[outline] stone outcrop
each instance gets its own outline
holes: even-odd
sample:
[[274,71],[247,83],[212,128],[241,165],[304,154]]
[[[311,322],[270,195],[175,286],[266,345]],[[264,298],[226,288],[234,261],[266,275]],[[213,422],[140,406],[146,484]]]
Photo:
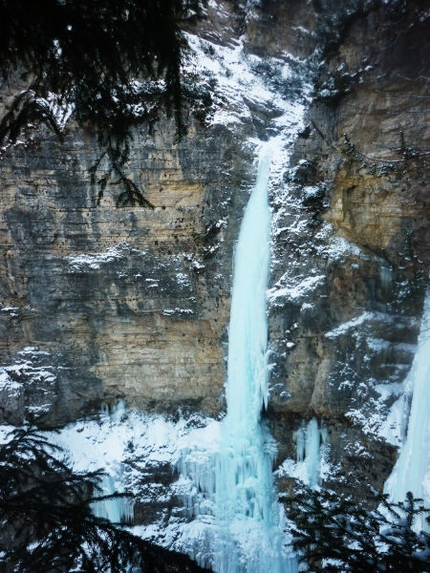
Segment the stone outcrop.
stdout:
[[[424,4],[419,2],[400,12],[375,3],[369,11],[359,12],[346,23],[340,39],[327,52],[323,69],[316,82],[316,96],[309,109],[306,127],[298,141],[288,177],[296,203],[286,200],[278,215],[281,232],[274,238],[277,261],[273,278],[278,287],[287,287],[285,297],[279,289],[273,289],[271,316],[275,369],[273,377],[273,410],[275,434],[292,436],[297,424],[291,413],[328,420],[333,463],[341,463],[340,475],[351,475],[361,484],[371,483],[380,489],[391,468],[394,453],[381,437],[379,423],[396,397],[388,389],[393,382],[401,382],[409,369],[414,352],[425,288],[428,282],[430,231],[430,206],[428,188],[430,133],[427,120],[428,78],[422,71],[429,68],[426,50],[429,22]],[[286,428],[276,429],[283,410]],[[370,458],[376,470],[372,472],[365,465]],[[285,452],[295,447],[292,439]]]
[[[430,146],[427,110],[429,16],[423,2],[415,0],[404,11],[400,3],[328,2],[266,0],[250,5],[224,0],[208,5],[208,17],[199,28],[202,45],[213,58],[215,46],[233,50],[242,40],[254,74],[285,99],[303,98],[304,84],[315,85],[304,99],[310,107],[283,179],[270,193],[274,215],[272,272],[269,296],[271,365],[271,400],[267,414],[279,447],[279,460],[294,456],[294,433],[303,421],[315,416],[329,428],[333,464],[344,475],[363,473],[378,488],[392,465],[393,449],[378,436],[378,415],[390,406],[381,400],[380,387],[402,381],[413,357],[428,270],[430,205],[426,175]],[[243,209],[255,176],[253,137],[267,138],[274,131],[273,120],[280,113],[275,103],[256,101],[243,93],[239,105],[231,93],[223,93],[208,75],[203,81],[212,86],[213,107],[205,123],[190,115],[190,134],[178,144],[173,123],[164,118],[156,124],[154,134],[135,132],[129,175],[156,208],[115,209],[116,187],[111,188],[97,207],[97,190],[90,185],[88,172],[99,151],[90,133],[80,133],[71,125],[61,142],[41,129],[32,132],[29,142],[3,150],[1,160],[0,331],[2,419],[19,424],[26,417],[46,426],[58,425],[98,410],[102,402],[124,397],[130,406],[169,413],[199,411],[215,416],[224,411],[223,391],[233,250]],[[210,114],[221,111],[235,116],[234,122],[211,122]],[[292,71],[286,79],[279,70],[286,63]],[[365,467],[370,455],[379,471]]]

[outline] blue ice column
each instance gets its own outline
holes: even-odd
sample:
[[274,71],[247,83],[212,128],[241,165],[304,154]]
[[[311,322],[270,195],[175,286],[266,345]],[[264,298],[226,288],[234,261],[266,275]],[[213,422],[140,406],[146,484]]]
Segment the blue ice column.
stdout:
[[270,261],[270,233],[271,217],[267,196],[271,157],[277,142],[272,140],[262,147],[256,184],[250,197],[241,226],[235,254],[233,284],[229,332],[228,373],[226,385],[227,415],[223,422],[221,448],[216,460],[215,479],[215,500],[217,529],[214,556],[214,570],[219,573],[295,573],[297,569],[296,559],[288,554],[283,528],[281,507],[276,498],[272,470],[276,447],[273,440],[261,420],[261,412],[268,402],[267,353],[268,327],[266,303],[266,294]]

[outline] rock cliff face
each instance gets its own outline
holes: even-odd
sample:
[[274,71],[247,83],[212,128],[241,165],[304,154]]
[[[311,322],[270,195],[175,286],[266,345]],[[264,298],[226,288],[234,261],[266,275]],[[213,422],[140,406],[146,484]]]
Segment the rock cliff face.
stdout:
[[89,185],[88,171],[99,153],[92,137],[69,126],[62,143],[40,129],[33,132],[30,141],[2,151],[1,168],[0,358],[3,366],[0,389],[2,420],[18,424],[28,417],[45,426],[59,425],[98,410],[101,402],[123,397],[130,406],[169,413],[199,411],[215,416],[224,411],[223,391],[233,250],[243,209],[255,177],[255,140],[282,132],[283,103],[295,101],[307,107],[304,122],[291,145],[291,162],[270,192],[273,211],[273,258],[269,300],[271,364],[271,400],[267,414],[279,446],[279,460],[294,456],[294,437],[303,422],[315,416],[328,429],[332,464],[342,476],[351,474],[379,488],[393,464],[393,445],[383,439],[383,423],[395,396],[393,384],[402,381],[412,361],[428,273],[430,204],[426,175],[430,146],[427,110],[429,14],[424,2],[333,2],[265,0],[245,3],[223,0],[208,3],[207,17],[190,40],[199,57],[202,84],[211,92],[212,106],[204,122],[191,114],[189,136],[177,143],[174,125],[165,118],[156,123],[154,134],[135,133],[129,173],[156,209],[115,209],[115,188],[96,206],[97,190]]
[[403,381],[412,360],[429,268],[428,250],[430,205],[426,175],[428,171],[429,129],[425,119],[427,112],[427,79],[422,72],[429,67],[424,48],[428,31],[428,15],[419,3],[397,13],[393,4],[375,5],[368,11],[359,12],[346,21],[339,42],[329,47],[323,69],[316,79],[316,93],[307,116],[307,125],[298,141],[287,177],[290,201],[281,204],[277,215],[280,221],[274,237],[275,259],[271,297],[272,338],[275,351],[274,395],[272,403],[276,421],[284,411],[286,428],[291,429],[293,411],[327,420],[332,448],[332,462],[340,464],[340,475],[352,475],[359,486],[369,481],[379,489],[392,465],[384,422],[389,407],[396,398],[395,383]]
[[[84,142],[70,133],[62,146],[48,138],[37,148],[14,149],[12,165],[3,169],[3,234],[2,319],[4,331],[1,359],[16,365],[7,372],[16,382],[26,382],[19,387],[30,411],[46,414],[48,424],[69,420],[105,400],[125,395],[131,405],[166,409],[193,404],[193,408],[212,411],[222,408],[217,404],[224,374],[222,341],[227,323],[231,260],[231,241],[234,231],[225,225],[230,186],[246,185],[251,160],[234,139],[226,143],[227,132],[208,135],[194,132],[179,147],[174,144],[174,126],[166,123],[154,137],[136,134],[136,150],[130,170],[156,209],[116,210],[110,197],[96,208],[94,201],[97,190],[89,189],[86,171],[95,157],[90,141]],[[38,397],[35,404],[27,389],[36,375],[43,378],[45,371],[35,369],[40,351],[46,356],[55,396]],[[216,253],[224,236],[224,252]],[[24,415],[13,408],[13,417]],[[235,158],[235,170],[232,174],[232,154]]]

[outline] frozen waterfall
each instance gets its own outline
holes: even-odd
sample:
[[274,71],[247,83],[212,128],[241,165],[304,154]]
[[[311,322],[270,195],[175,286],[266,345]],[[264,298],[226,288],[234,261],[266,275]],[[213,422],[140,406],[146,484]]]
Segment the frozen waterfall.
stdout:
[[296,452],[297,464],[304,464],[305,470],[301,476],[302,480],[314,490],[321,484],[321,464],[328,452],[328,435],[326,427],[323,424],[320,428],[317,421],[314,417],[306,424],[303,422],[301,426],[297,431],[295,436],[296,444]]
[[[406,493],[410,491],[417,498],[422,498],[426,506],[430,508],[430,288],[425,299],[422,321],[417,350],[411,369],[405,381],[405,389],[403,398],[406,433],[397,462],[385,486],[385,491],[393,501],[403,501],[406,497]],[[425,525],[421,523],[416,526],[421,528]]]
[[[218,573],[296,573],[298,564],[286,542],[284,515],[276,496],[272,470],[276,446],[260,415],[268,401],[267,355],[268,325],[266,303],[266,295],[270,261],[270,236],[271,216],[267,195],[272,155],[280,142],[275,139],[263,144],[260,155],[257,179],[246,208],[235,253],[232,298],[229,331],[228,367],[226,387],[227,413],[222,423],[219,449],[206,464],[197,465],[192,461],[182,460],[181,471],[193,479],[202,495],[199,501],[191,500],[194,517],[203,526],[210,523],[210,531],[205,538],[211,546],[211,557],[201,557],[202,536],[195,540],[191,553],[201,564],[210,566]],[[194,531],[202,531],[195,525]]]
[[221,432],[221,450],[217,459],[215,489],[217,533],[214,569],[220,573],[261,573],[269,571],[273,573],[294,571],[295,560],[286,558],[283,547],[284,539],[279,516],[280,508],[275,496],[272,472],[272,465],[276,449],[272,439],[261,420],[261,411],[267,405],[268,395],[267,370],[267,348],[268,328],[266,306],[266,293],[270,259],[270,224],[271,220],[267,192],[271,158],[274,145],[279,144],[275,140],[264,145],[261,153],[256,184],[249,200],[241,226],[234,262],[234,274],[229,332],[228,373],[226,386],[227,412]]

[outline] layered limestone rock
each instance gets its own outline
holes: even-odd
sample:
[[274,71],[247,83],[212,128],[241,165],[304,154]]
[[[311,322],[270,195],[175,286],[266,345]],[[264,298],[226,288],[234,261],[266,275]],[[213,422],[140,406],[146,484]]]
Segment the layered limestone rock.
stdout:
[[[3,158],[2,183],[2,305],[2,360],[8,374],[16,381],[31,384],[33,378],[14,374],[24,348],[30,365],[39,352],[50,354],[51,374],[55,376],[56,397],[48,396],[37,405],[38,414],[45,414],[46,423],[59,423],[73,418],[111,398],[125,395],[130,405],[163,409],[192,407],[212,412],[222,409],[221,394],[224,375],[223,346],[228,313],[232,241],[235,234],[235,216],[226,219],[230,188],[246,185],[250,168],[249,152],[240,148],[239,141],[221,129],[210,134],[194,131],[179,145],[175,145],[175,127],[167,122],[159,127],[154,138],[138,133],[129,170],[155,209],[116,209],[113,195],[107,195],[99,207],[95,205],[97,190],[89,186],[87,169],[95,159],[96,149],[71,132],[61,145],[51,137],[36,135],[32,148],[19,146],[6,152]],[[24,388],[30,411],[34,411],[33,400]]]

